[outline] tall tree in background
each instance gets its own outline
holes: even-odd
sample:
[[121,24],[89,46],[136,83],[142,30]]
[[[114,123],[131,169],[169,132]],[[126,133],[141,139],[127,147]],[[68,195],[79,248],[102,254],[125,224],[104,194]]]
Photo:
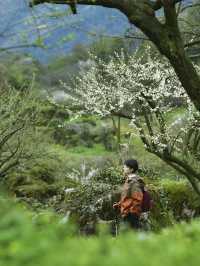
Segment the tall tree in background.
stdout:
[[[197,109],[200,110],[200,78],[187,54],[185,50],[185,45],[180,30],[178,22],[178,15],[180,11],[180,5],[187,1],[181,0],[140,0],[141,1],[133,0],[78,0],[76,4],[102,6],[110,8],[116,8],[126,15],[130,22],[140,29],[156,46],[161,53],[168,58],[184,88]],[[75,2],[71,0],[32,0],[30,4],[32,6],[44,3],[61,4],[71,4]],[[164,21],[160,21],[157,15],[157,11],[162,10],[164,14]]]

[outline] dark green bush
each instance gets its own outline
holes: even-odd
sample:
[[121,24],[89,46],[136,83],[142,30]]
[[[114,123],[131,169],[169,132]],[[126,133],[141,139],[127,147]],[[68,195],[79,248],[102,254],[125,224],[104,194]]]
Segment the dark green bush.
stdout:
[[112,127],[108,124],[103,124],[97,129],[98,131],[97,136],[96,138],[97,142],[102,143],[104,145],[105,149],[111,151],[116,149],[116,142],[114,138],[114,133],[115,133]]
[[57,127],[54,133],[54,139],[55,139],[57,143],[71,147],[72,146],[76,146],[83,145],[91,148],[94,142],[94,137],[92,132],[92,128],[91,124],[87,123],[79,123],[73,122],[69,122],[61,126]]
[[114,133],[112,127],[109,126],[109,124],[105,124],[99,120],[98,123],[94,120],[94,117],[89,117],[85,116],[78,120],[72,121],[68,121],[64,123],[58,123],[55,127],[53,134],[54,140],[58,143],[69,147],[80,146],[93,147],[94,144],[100,143],[104,145],[105,149],[110,151],[115,149],[116,144],[114,138]]
[[53,128],[57,127],[60,124],[69,119],[69,114],[67,110],[61,105],[60,106],[52,103],[47,100],[43,100],[43,105],[40,106],[40,126],[49,126]]

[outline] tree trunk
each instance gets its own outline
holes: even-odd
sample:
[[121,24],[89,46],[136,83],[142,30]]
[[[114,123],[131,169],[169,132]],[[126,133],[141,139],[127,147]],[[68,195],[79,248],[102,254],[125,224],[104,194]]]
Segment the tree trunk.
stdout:
[[120,148],[121,140],[121,119],[119,115],[118,117],[118,121],[117,134],[118,147]]

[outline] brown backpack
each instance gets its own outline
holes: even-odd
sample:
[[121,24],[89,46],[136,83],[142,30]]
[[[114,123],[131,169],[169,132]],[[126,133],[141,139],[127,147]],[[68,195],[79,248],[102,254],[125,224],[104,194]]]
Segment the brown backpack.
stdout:
[[143,199],[141,209],[142,207],[142,212],[147,212],[151,210],[153,206],[153,200],[151,195],[147,188],[146,189],[145,184],[143,180],[141,179],[139,179],[140,184],[142,192],[143,192]]
[[144,189],[143,190],[143,195],[142,208],[142,212],[147,212],[151,210],[153,206],[153,200],[151,196],[151,195],[148,190]]

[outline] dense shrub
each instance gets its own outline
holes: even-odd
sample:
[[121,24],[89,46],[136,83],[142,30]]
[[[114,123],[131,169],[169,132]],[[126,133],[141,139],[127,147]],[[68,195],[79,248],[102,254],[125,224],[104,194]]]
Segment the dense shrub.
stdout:
[[155,184],[150,184],[149,187],[154,198],[155,205],[152,211],[152,221],[156,230],[156,227],[160,228],[164,226],[172,225],[174,223],[178,221],[185,220],[190,220],[194,217],[198,217],[200,214],[200,207],[199,196],[194,192],[192,188],[187,181],[183,180],[179,181],[168,180],[157,181]]
[[44,209],[53,205],[55,208],[62,198],[63,198],[64,194],[64,189],[67,187],[75,187],[76,181],[72,179],[67,177],[67,173],[68,169],[66,163],[66,162],[56,150],[50,148],[48,143],[46,148],[42,145],[45,143],[40,143],[39,149],[43,148],[44,156],[36,158],[28,163],[22,167],[10,172],[4,181],[4,184],[10,193],[16,195],[20,199],[29,203],[30,206],[35,208],[35,203]]
[[122,170],[118,168],[113,166],[108,166],[110,167],[104,167],[104,168],[99,170],[93,178],[93,180],[98,182],[105,183],[113,185],[119,185],[123,183],[123,175]]

